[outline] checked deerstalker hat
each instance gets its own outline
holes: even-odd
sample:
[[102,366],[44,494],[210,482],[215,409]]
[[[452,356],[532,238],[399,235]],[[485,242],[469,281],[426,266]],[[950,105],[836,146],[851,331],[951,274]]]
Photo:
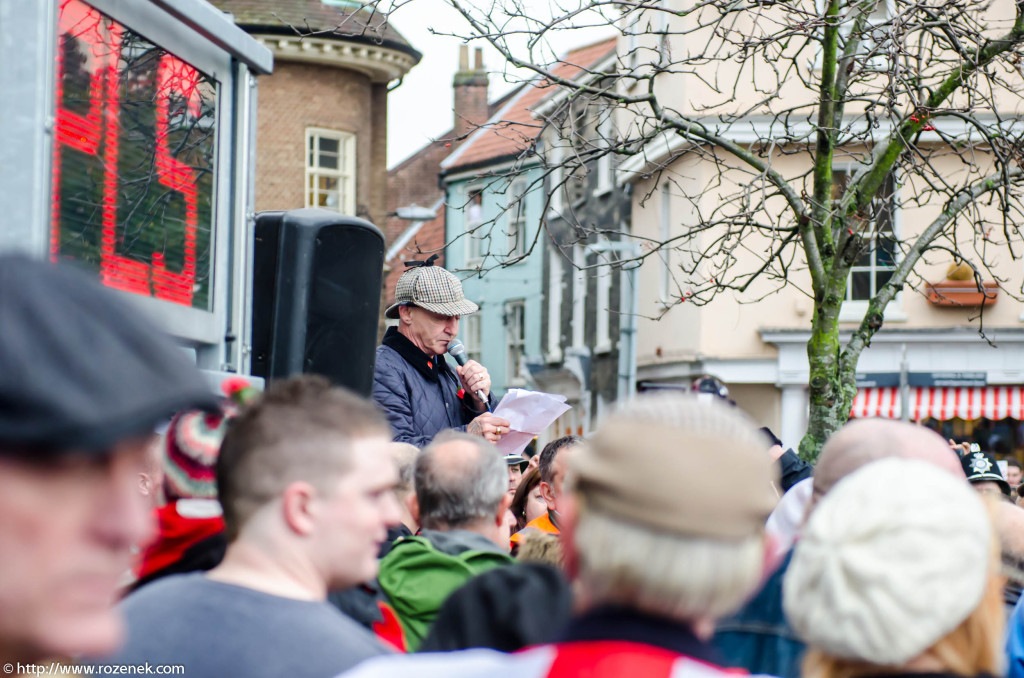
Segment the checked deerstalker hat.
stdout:
[[455,275],[443,268],[432,264],[439,257],[432,255],[426,262],[414,261],[404,263],[408,268],[397,281],[395,293],[395,303],[388,307],[385,313],[386,318],[395,319],[399,317],[399,307],[406,305],[414,305],[445,316],[460,316],[476,312],[479,308],[476,304],[466,299],[461,282]]

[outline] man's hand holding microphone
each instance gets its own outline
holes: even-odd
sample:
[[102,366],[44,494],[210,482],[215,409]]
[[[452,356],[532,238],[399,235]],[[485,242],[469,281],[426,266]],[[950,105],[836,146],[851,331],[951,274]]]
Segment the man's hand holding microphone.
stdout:
[[449,344],[447,351],[458,363],[456,371],[467,394],[471,396],[474,409],[487,411],[473,419],[467,426],[467,433],[482,436],[493,443],[497,443],[501,436],[509,431],[510,422],[490,412],[488,398],[491,386],[491,380],[488,372],[480,363],[469,359],[461,341],[454,339]]

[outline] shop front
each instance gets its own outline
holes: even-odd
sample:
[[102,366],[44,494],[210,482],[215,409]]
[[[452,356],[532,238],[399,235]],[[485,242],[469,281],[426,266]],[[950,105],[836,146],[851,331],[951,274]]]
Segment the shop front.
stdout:
[[1002,386],[949,386],[945,387],[907,386],[905,390],[898,387],[866,387],[859,390],[851,412],[853,418],[879,417],[898,419],[903,418],[904,401],[909,408],[908,419],[933,429],[948,439],[977,443],[983,450],[1002,455],[1011,455],[1020,459],[1024,453],[1024,385]]
[[[1024,460],[1024,328],[999,328],[987,330],[985,339],[975,330],[967,327],[948,329],[916,329],[882,330],[873,338],[871,347],[865,350],[858,364],[858,392],[851,410],[851,418],[878,417],[913,421],[934,429],[946,438],[978,443],[983,450]],[[806,351],[807,331],[767,330],[762,332],[763,340],[778,347],[778,386],[781,391],[781,437],[787,445],[797,444],[806,429],[808,401],[807,393],[808,373]]]

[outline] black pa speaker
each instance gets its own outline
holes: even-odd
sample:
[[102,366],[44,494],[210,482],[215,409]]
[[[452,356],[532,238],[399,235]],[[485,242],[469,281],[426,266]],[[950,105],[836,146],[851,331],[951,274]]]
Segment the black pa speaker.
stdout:
[[269,211],[256,214],[253,279],[252,374],[270,380],[302,373],[317,373],[368,398],[371,393],[380,304],[385,238],[370,222],[321,209],[310,208],[286,211]]

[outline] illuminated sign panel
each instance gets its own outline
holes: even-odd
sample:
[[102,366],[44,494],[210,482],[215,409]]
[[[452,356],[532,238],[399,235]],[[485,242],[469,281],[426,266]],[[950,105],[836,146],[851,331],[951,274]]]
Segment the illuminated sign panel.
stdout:
[[97,272],[102,282],[110,287],[204,311],[212,310],[217,91],[215,79],[80,0],[60,0],[56,66],[55,121],[50,257],[70,259]]

